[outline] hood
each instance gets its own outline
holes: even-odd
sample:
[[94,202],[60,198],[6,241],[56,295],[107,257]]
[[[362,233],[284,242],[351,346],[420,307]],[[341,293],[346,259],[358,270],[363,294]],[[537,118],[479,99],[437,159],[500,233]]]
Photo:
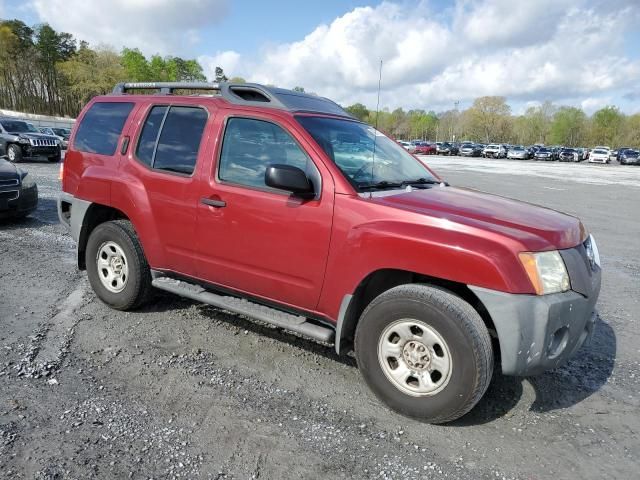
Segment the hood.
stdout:
[[0,180],[4,180],[13,179],[19,176],[16,166],[8,161],[4,159],[0,158]]
[[580,220],[572,216],[539,206],[469,189],[453,187],[433,187],[433,188],[403,192],[396,194],[372,197],[371,201],[392,207],[425,215],[435,219],[445,219],[456,224],[472,227],[505,236],[522,244],[524,250],[537,251],[572,248],[584,240],[586,234]]

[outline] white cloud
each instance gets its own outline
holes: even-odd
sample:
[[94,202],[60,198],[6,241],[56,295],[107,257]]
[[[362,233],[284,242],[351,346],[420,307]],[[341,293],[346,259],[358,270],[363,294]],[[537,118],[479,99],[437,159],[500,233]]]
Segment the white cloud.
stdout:
[[413,9],[386,2],[376,7],[357,8],[326,25],[321,25],[299,41],[264,48],[256,57],[248,57],[232,51],[218,53],[206,61],[205,70],[211,77],[216,64],[222,66],[228,74],[243,76],[249,80],[289,87],[299,85],[346,105],[359,101],[371,107],[375,105],[379,60],[384,60],[382,105],[410,108],[451,109],[454,101],[469,102],[480,95],[503,95],[516,102],[559,100],[577,104],[584,98],[608,98],[614,91],[631,89],[640,82],[640,62],[623,56],[625,34],[637,25],[640,15],[638,4],[628,0],[606,2],[602,0],[544,0],[514,4],[513,0],[491,0],[477,1],[459,0],[448,18],[431,10],[428,3],[420,3]]
[[77,38],[95,44],[105,43],[120,48],[125,45],[138,47],[146,54],[162,53],[160,54],[188,55],[190,48],[199,38],[198,31],[205,26],[214,24],[227,14],[227,0],[111,0],[107,1],[73,0],[31,0],[31,4],[41,21],[49,23],[55,29],[72,33]]
[[238,76],[236,72],[240,68],[241,55],[234,51],[225,51],[221,52],[217,52],[212,56],[205,55],[198,57],[198,61],[209,78],[212,79],[215,77],[215,68],[219,66],[223,67],[226,75],[230,78],[234,76]]

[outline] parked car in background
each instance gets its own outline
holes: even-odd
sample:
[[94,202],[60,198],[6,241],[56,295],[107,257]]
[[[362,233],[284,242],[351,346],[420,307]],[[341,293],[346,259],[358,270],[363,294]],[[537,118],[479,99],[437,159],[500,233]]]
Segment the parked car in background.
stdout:
[[33,176],[4,159],[0,158],[0,219],[5,218],[20,218],[28,215],[37,208],[38,198],[38,191]]
[[448,142],[436,142],[436,153],[440,155],[454,155],[458,153],[458,147]]
[[550,148],[544,147],[539,147],[536,151],[534,155],[534,160],[547,161],[552,161],[554,160],[554,156],[553,152]]
[[508,150],[507,154],[507,158],[512,159],[526,160],[530,158],[529,151],[525,147],[521,146],[514,146]]
[[619,162],[624,165],[640,165],[640,150],[634,149],[625,149],[620,155]]
[[436,145],[432,144],[428,142],[419,142],[414,145],[414,149],[415,149],[413,153],[421,155],[435,155],[437,152]]
[[478,157],[482,155],[482,148],[480,145],[471,143],[462,143],[459,149],[459,155],[466,157]]
[[568,148],[564,148],[560,150],[558,156],[558,160],[562,162],[579,162],[581,159],[581,155],[574,149]]
[[38,127],[38,131],[43,134],[56,137],[58,140],[62,149],[66,149],[68,146],[68,137],[66,138],[56,133],[52,128],[48,127]]
[[28,158],[34,158],[45,157],[51,162],[59,162],[61,159],[61,147],[57,137],[42,134],[33,126],[24,121],[7,117],[0,117],[0,155],[6,155],[9,161],[16,163]]
[[622,155],[628,150],[634,150],[630,147],[620,147],[615,151],[616,155],[615,156],[615,160],[620,161]]
[[499,144],[490,144],[485,147],[483,151],[482,156],[486,158],[506,158],[506,150],[504,146]]
[[589,163],[604,163],[602,164],[610,163],[610,150],[602,148],[595,148],[590,152],[589,159]]
[[398,143],[404,148],[408,151],[411,151],[413,147],[413,143],[412,145],[411,143],[406,141],[398,140]]

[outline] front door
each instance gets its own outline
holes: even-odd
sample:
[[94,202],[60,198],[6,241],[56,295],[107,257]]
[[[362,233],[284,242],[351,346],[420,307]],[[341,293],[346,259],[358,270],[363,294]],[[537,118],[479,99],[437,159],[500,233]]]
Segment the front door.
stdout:
[[[198,209],[197,241],[198,245],[198,276],[207,281],[260,297],[304,309],[313,310],[317,304],[322,286],[329,247],[333,213],[333,181],[321,162],[315,163],[302,145],[308,146],[284,126],[259,118],[231,117],[227,119],[217,164],[213,168],[208,182],[204,182]],[[312,199],[297,198],[286,192],[267,187],[264,181],[265,170],[269,164],[286,164],[296,166],[304,170],[314,185],[317,195]]]

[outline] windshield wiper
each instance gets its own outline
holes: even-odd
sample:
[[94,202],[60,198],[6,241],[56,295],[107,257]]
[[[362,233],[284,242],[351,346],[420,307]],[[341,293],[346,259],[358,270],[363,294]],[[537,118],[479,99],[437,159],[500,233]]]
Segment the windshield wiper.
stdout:
[[402,186],[411,185],[429,185],[438,184],[442,183],[434,179],[427,179],[423,177],[413,180],[406,180],[402,182],[401,183]]
[[398,183],[385,181],[381,181],[376,183],[362,184],[358,185],[359,190],[374,190],[383,189],[396,188],[400,188],[404,186],[402,183]]

